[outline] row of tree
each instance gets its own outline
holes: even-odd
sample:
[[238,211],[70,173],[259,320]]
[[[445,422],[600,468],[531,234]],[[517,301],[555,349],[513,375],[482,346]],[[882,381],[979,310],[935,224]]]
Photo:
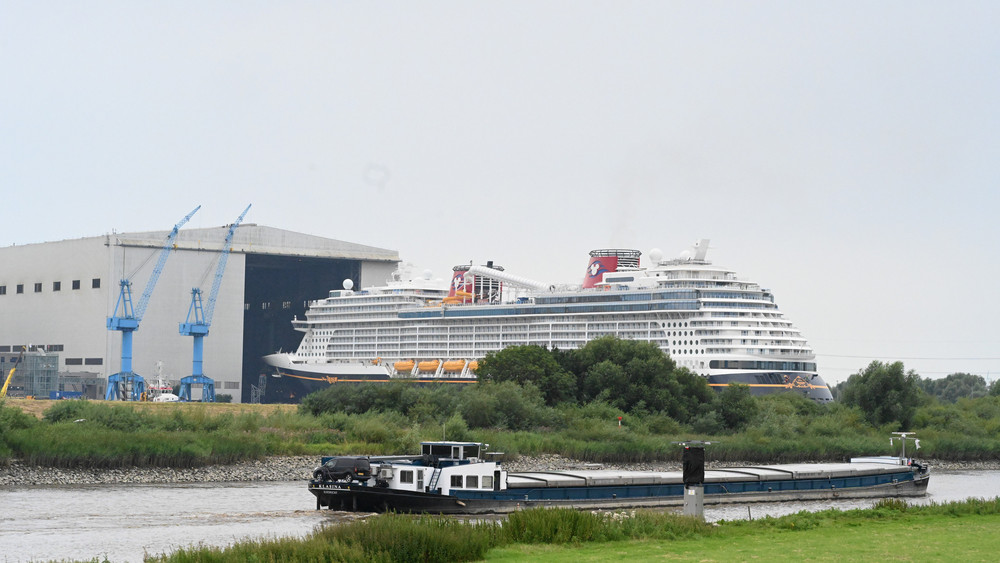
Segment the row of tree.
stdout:
[[620,339],[612,336],[592,340],[581,349],[566,351],[530,345],[509,347],[489,354],[481,361],[477,373],[480,381],[486,383],[514,382],[520,385],[531,384],[539,388],[547,405],[580,404],[600,401],[626,412],[637,410],[664,413],[677,420],[689,419],[699,413],[701,405],[712,402],[714,395],[704,378],[680,367],[654,343]]
[[1000,396],[1000,380],[988,386],[983,377],[964,373],[956,373],[938,380],[921,378],[914,370],[906,371],[902,362],[886,363],[874,361],[865,368],[834,388],[834,397],[846,405],[859,407],[870,424],[878,426],[896,422],[905,430],[910,428],[918,406],[927,402],[932,397],[943,403],[953,403],[962,398],[973,399],[989,395]]
[[479,383],[465,387],[394,385],[377,384],[333,387],[308,395],[301,404],[302,411],[316,415],[326,412],[357,414],[371,411],[396,412],[420,422],[428,422],[458,414],[470,427],[522,430],[559,425],[568,408],[596,405],[599,409],[664,420],[664,427],[676,427],[678,423],[696,426],[708,432],[740,429],[756,412],[757,408],[747,386],[735,386],[720,393],[713,392],[704,378],[678,366],[655,344],[609,337],[592,340],[583,348],[571,351],[551,350],[538,346],[513,346],[488,355],[481,361],[478,371]]
[[[473,428],[496,428],[519,430],[548,426],[557,422],[556,408],[601,405],[635,416],[659,416],[707,433],[742,430],[757,414],[760,407],[747,386],[734,384],[718,393],[712,391],[704,378],[680,367],[655,344],[607,336],[592,341],[580,349],[567,351],[536,346],[514,346],[486,355],[477,371],[480,383],[461,390],[446,385],[439,389],[378,385],[331,388],[304,398],[303,409],[315,415],[324,412],[362,413],[371,411],[398,412],[423,421],[458,414]],[[902,362],[888,363],[874,362],[832,390],[841,404],[857,408],[868,424],[878,427],[889,425],[903,431],[912,428],[917,407],[935,399],[943,402],[1000,394],[1000,383],[987,387],[982,377],[958,373],[939,380],[922,379],[913,370],[907,371]]]

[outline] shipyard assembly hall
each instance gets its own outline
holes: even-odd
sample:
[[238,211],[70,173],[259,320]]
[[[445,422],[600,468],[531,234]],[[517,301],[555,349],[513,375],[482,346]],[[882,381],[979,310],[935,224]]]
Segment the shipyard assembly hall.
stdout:
[[[112,317],[128,317],[120,301],[123,279],[130,280],[131,302],[137,313],[146,290],[151,288],[137,327],[131,331],[131,372],[140,375],[148,389],[155,389],[160,381],[176,387],[182,378],[193,375],[193,336],[179,330],[191,317],[193,289],[199,289],[206,312],[214,281],[218,279],[210,329],[203,339],[202,373],[214,382],[214,395],[228,395],[233,402],[298,402],[296,388],[284,388],[282,380],[273,378],[261,357],[276,351],[297,349],[302,337],[292,326],[292,318],[303,318],[309,301],[325,295],[339,281],[350,278],[362,285],[379,285],[398,267],[398,252],[244,222],[236,227],[177,228],[154,284],[150,284],[178,216],[167,219],[161,230],[107,234],[74,239],[11,246],[0,249],[0,369],[5,376],[17,365],[6,395],[41,398],[61,396],[102,399],[108,396],[109,378],[122,372],[123,330],[110,329]],[[205,386],[195,384],[189,399],[201,400]],[[220,258],[225,254],[224,272],[218,276]],[[125,390],[114,397],[132,399]],[[127,318],[116,324],[130,328]],[[231,244],[224,245],[231,230]]]

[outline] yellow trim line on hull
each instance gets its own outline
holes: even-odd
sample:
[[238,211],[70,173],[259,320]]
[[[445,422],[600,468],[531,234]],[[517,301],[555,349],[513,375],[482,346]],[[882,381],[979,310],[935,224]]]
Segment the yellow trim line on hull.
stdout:
[[[802,385],[780,384],[754,384],[735,382],[735,381],[731,383],[735,383],[752,387],[778,388],[797,389],[807,388],[812,389],[829,389],[829,387],[824,385],[816,385],[808,384]],[[730,383],[710,383],[709,387],[727,387]]]
[[279,377],[290,377],[304,380],[324,382],[331,384],[336,383],[389,383],[395,381],[402,381],[422,383],[435,383],[439,382],[463,384],[474,383],[476,380],[457,380],[446,378],[399,378],[377,379],[351,379],[328,376],[329,377],[310,377],[280,372],[278,372]]

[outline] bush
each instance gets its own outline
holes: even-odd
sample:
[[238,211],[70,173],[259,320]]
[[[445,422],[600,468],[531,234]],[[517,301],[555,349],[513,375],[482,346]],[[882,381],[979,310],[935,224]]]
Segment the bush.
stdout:
[[736,383],[732,383],[716,396],[715,403],[717,411],[723,425],[726,429],[734,431],[744,429],[760,410],[756,401],[751,395],[749,386]]
[[671,435],[680,433],[684,428],[679,422],[664,414],[652,414],[644,418],[648,431],[654,434],[666,434]]
[[366,520],[328,526],[316,533],[316,537],[328,543],[341,544],[353,549],[361,548],[371,560],[401,562],[439,562],[446,563],[481,560],[485,557],[487,550],[494,545],[493,539],[495,524],[472,526],[455,519],[430,516],[413,517],[388,513]]
[[679,539],[712,534],[714,526],[699,519],[655,511],[605,512],[590,512],[559,508],[539,508],[511,513],[500,529],[503,543],[564,543],[620,541],[627,539],[651,538],[662,539]]
[[503,527],[505,539],[512,543],[543,543],[547,544],[558,543],[583,542],[624,538],[612,533],[613,527],[608,526],[608,520],[595,513],[564,508],[536,509],[510,513]]
[[458,412],[472,428],[499,428],[513,430],[525,430],[546,425],[552,418],[552,410],[546,406],[538,388],[531,384],[519,385],[509,381],[500,383],[479,383],[462,391]]
[[398,414],[376,413],[367,413],[364,415],[356,417],[347,432],[348,438],[369,443],[384,443],[391,442],[397,433],[396,429],[402,424]]
[[81,421],[111,429],[126,432],[132,432],[153,426],[153,417],[146,413],[135,410],[132,406],[100,404],[84,400],[64,400],[55,402],[52,406],[43,413],[44,419],[52,423],[71,422]]
[[577,377],[566,371],[551,352],[543,347],[535,345],[523,345],[511,346],[495,352],[489,352],[478,365],[477,374],[480,382],[491,382],[496,383],[511,382],[521,385],[530,384],[541,390],[546,404],[552,406],[562,403],[576,401]]
[[20,409],[12,407],[8,407],[4,405],[3,401],[0,401],[0,437],[3,432],[7,431],[31,428],[39,423],[37,419],[33,416],[24,412]]
[[691,425],[693,430],[699,434],[710,435],[717,435],[723,433],[725,426],[723,419],[717,411],[710,410],[699,415],[693,420]]
[[916,410],[921,400],[921,391],[919,387],[919,378],[914,371],[905,372],[902,361],[889,364],[873,361],[865,370],[851,376],[847,381],[841,393],[843,402],[850,406],[857,406],[862,410],[867,421],[874,426],[890,424],[900,430],[910,430]]
[[23,412],[19,409],[5,406],[4,401],[0,400],[0,463],[4,463],[8,461],[14,453],[8,444],[9,436],[14,431],[30,429],[40,423],[32,416]]
[[444,435],[445,439],[455,441],[471,441],[475,439],[470,432],[469,428],[462,416],[458,413],[454,413],[444,424]]

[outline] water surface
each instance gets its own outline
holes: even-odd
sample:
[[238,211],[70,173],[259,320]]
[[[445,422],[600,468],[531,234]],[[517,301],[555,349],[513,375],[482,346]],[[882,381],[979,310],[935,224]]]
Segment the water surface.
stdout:
[[[315,510],[315,499],[307,490],[303,481],[288,482],[134,485],[105,485],[43,486],[0,489],[0,562],[16,562],[103,558],[116,562],[141,562],[145,553],[157,554],[196,544],[224,546],[245,538],[305,536],[319,524],[340,522],[357,516],[343,513]],[[908,500],[913,503],[944,502],[972,497],[992,498],[1000,495],[1000,471],[936,471],[932,474],[927,496]],[[807,510],[867,508],[873,503],[872,499],[762,503],[705,507],[705,517],[711,521],[782,515]]]

